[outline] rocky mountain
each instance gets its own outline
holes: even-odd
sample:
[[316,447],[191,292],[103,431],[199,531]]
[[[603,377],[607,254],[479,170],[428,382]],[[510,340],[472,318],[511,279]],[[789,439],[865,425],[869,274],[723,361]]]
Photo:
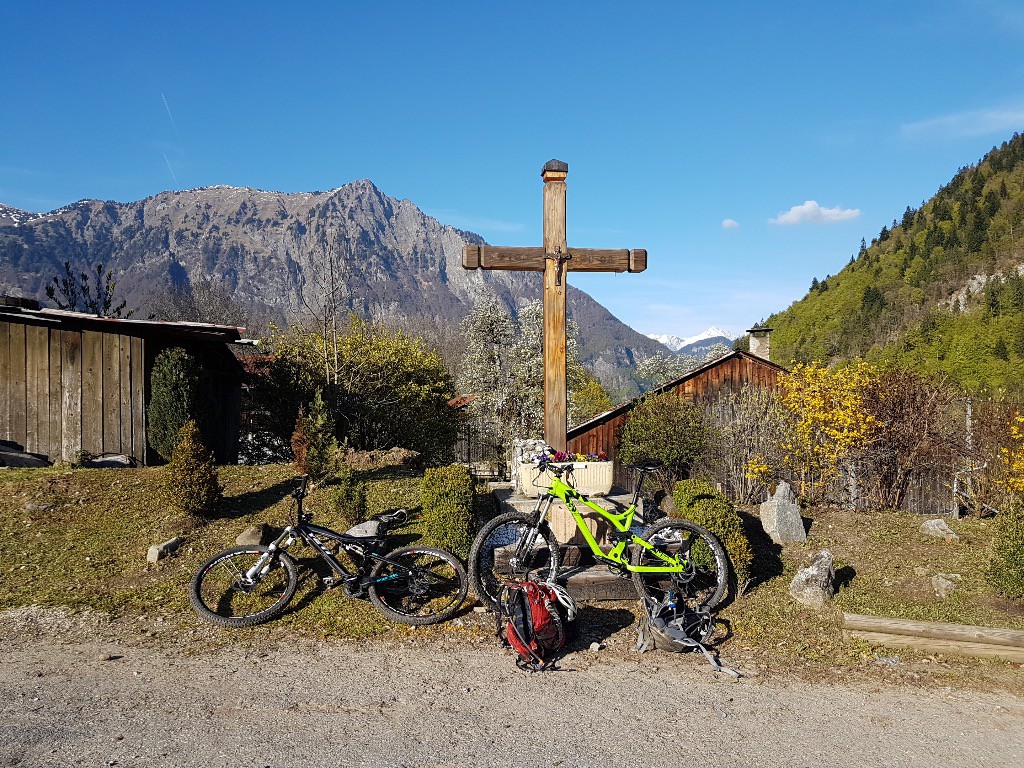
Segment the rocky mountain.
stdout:
[[[491,288],[512,307],[541,294],[541,279],[536,273],[468,271],[461,266],[463,244],[483,242],[480,236],[444,225],[420,211],[411,201],[389,198],[367,179],[326,192],[290,194],[224,186],[165,192],[130,204],[87,199],[46,214],[32,214],[5,206],[0,209],[0,291],[45,300],[45,285],[62,272],[66,260],[76,272],[101,262],[118,276],[118,293],[144,315],[149,304],[170,286],[187,289],[200,281],[227,289],[237,301],[267,307],[292,320],[323,304],[324,294],[332,289],[340,306],[364,317],[429,321],[433,325],[458,325],[481,291]],[[637,360],[665,349],[622,323],[585,293],[569,286],[567,310],[583,331],[582,357],[609,390],[636,391],[631,371]]]

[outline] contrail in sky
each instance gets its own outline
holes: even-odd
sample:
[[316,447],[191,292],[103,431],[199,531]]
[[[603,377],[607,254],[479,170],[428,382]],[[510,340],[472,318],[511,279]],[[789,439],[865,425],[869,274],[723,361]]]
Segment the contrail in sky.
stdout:
[[169,161],[167,157],[166,153],[162,153],[168,168],[173,178],[175,187],[179,186],[178,181]]
[[175,131],[176,136],[180,145],[181,139],[176,124],[170,109],[165,95],[162,92],[161,95],[166,110],[173,127]]

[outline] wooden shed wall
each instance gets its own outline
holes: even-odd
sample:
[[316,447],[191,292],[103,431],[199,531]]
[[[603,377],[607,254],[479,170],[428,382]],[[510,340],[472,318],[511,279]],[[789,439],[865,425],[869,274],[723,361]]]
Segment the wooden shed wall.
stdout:
[[[744,355],[739,355],[727,358],[700,371],[676,385],[663,390],[694,402],[712,400],[724,392],[738,392],[745,384],[760,388],[777,389],[781,368]],[[629,488],[632,481],[618,460],[619,436],[631,410],[640,400],[634,401],[611,412],[606,419],[568,431],[567,450],[575,453],[592,454],[603,450],[615,463],[615,482],[618,487]]]
[[79,449],[94,453],[123,453],[143,461],[146,443],[144,411],[144,343],[140,337],[91,331],[65,330],[46,324],[0,322],[0,439],[14,442],[27,452],[45,455],[52,460],[72,460]]

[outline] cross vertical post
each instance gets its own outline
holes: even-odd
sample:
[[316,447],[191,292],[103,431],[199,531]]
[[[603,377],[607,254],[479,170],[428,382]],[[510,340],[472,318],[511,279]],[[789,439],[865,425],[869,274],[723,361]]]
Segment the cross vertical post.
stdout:
[[569,257],[566,236],[566,190],[567,164],[552,160],[543,167],[542,176],[544,182],[543,229],[543,247],[545,253],[543,315],[544,403],[544,432],[546,444],[559,451],[566,450],[567,414],[566,341],[566,285],[563,279],[565,260]]
[[564,162],[552,159],[541,169],[544,183],[543,208],[543,224],[544,234],[542,247],[508,247],[484,245],[464,245],[463,268],[468,269],[488,269],[543,272],[544,328],[543,332],[544,386],[544,439],[551,447],[563,451],[567,448],[566,313],[566,276],[569,271],[610,272],[643,272],[647,267],[647,250],[572,248],[567,247],[566,208],[566,181],[569,166]]

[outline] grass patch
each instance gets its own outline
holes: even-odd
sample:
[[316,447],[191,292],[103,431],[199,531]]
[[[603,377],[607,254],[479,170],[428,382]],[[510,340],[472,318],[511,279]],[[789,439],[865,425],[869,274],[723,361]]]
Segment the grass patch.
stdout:
[[[996,597],[984,578],[995,522],[974,518],[948,521],[961,540],[952,542],[920,534],[919,527],[926,517],[904,512],[860,512],[832,509],[804,511],[811,521],[806,543],[777,546],[763,535],[755,538],[755,587],[722,611],[740,644],[760,659],[766,668],[800,667],[807,673],[829,669],[850,670],[898,657],[907,665],[936,659],[908,649],[888,650],[862,642],[842,639],[842,613],[853,613],[1024,630],[1024,605]],[[833,605],[820,613],[789,598],[788,587],[797,571],[823,548],[832,551],[839,587]],[[936,596],[930,579],[939,574],[960,574],[957,589],[946,600]],[[1000,662],[966,662],[980,669]]]
[[[165,487],[167,468],[3,470],[0,481],[0,561],[6,565],[5,588],[0,595],[0,609],[36,605],[98,611],[124,621],[156,616],[171,623],[198,624],[187,599],[187,585],[198,566],[213,553],[234,545],[236,536],[247,527],[263,521],[282,528],[291,518],[290,492],[296,485],[296,472],[284,464],[258,467],[228,466],[218,468],[225,495],[216,515],[203,521],[175,511]],[[290,610],[274,624],[296,631],[327,637],[364,638],[386,633],[394,627],[367,603],[345,597],[339,592],[323,590],[308,569],[323,567],[310,548],[296,547],[292,550],[305,577]],[[402,507],[418,512],[421,478],[407,473],[378,472],[366,481],[369,514]],[[329,509],[330,486],[315,488],[305,503],[317,523],[329,527],[339,525]],[[175,556],[152,565],[145,560],[148,546],[182,535],[187,542]],[[415,521],[395,534],[395,547],[420,538]]]

